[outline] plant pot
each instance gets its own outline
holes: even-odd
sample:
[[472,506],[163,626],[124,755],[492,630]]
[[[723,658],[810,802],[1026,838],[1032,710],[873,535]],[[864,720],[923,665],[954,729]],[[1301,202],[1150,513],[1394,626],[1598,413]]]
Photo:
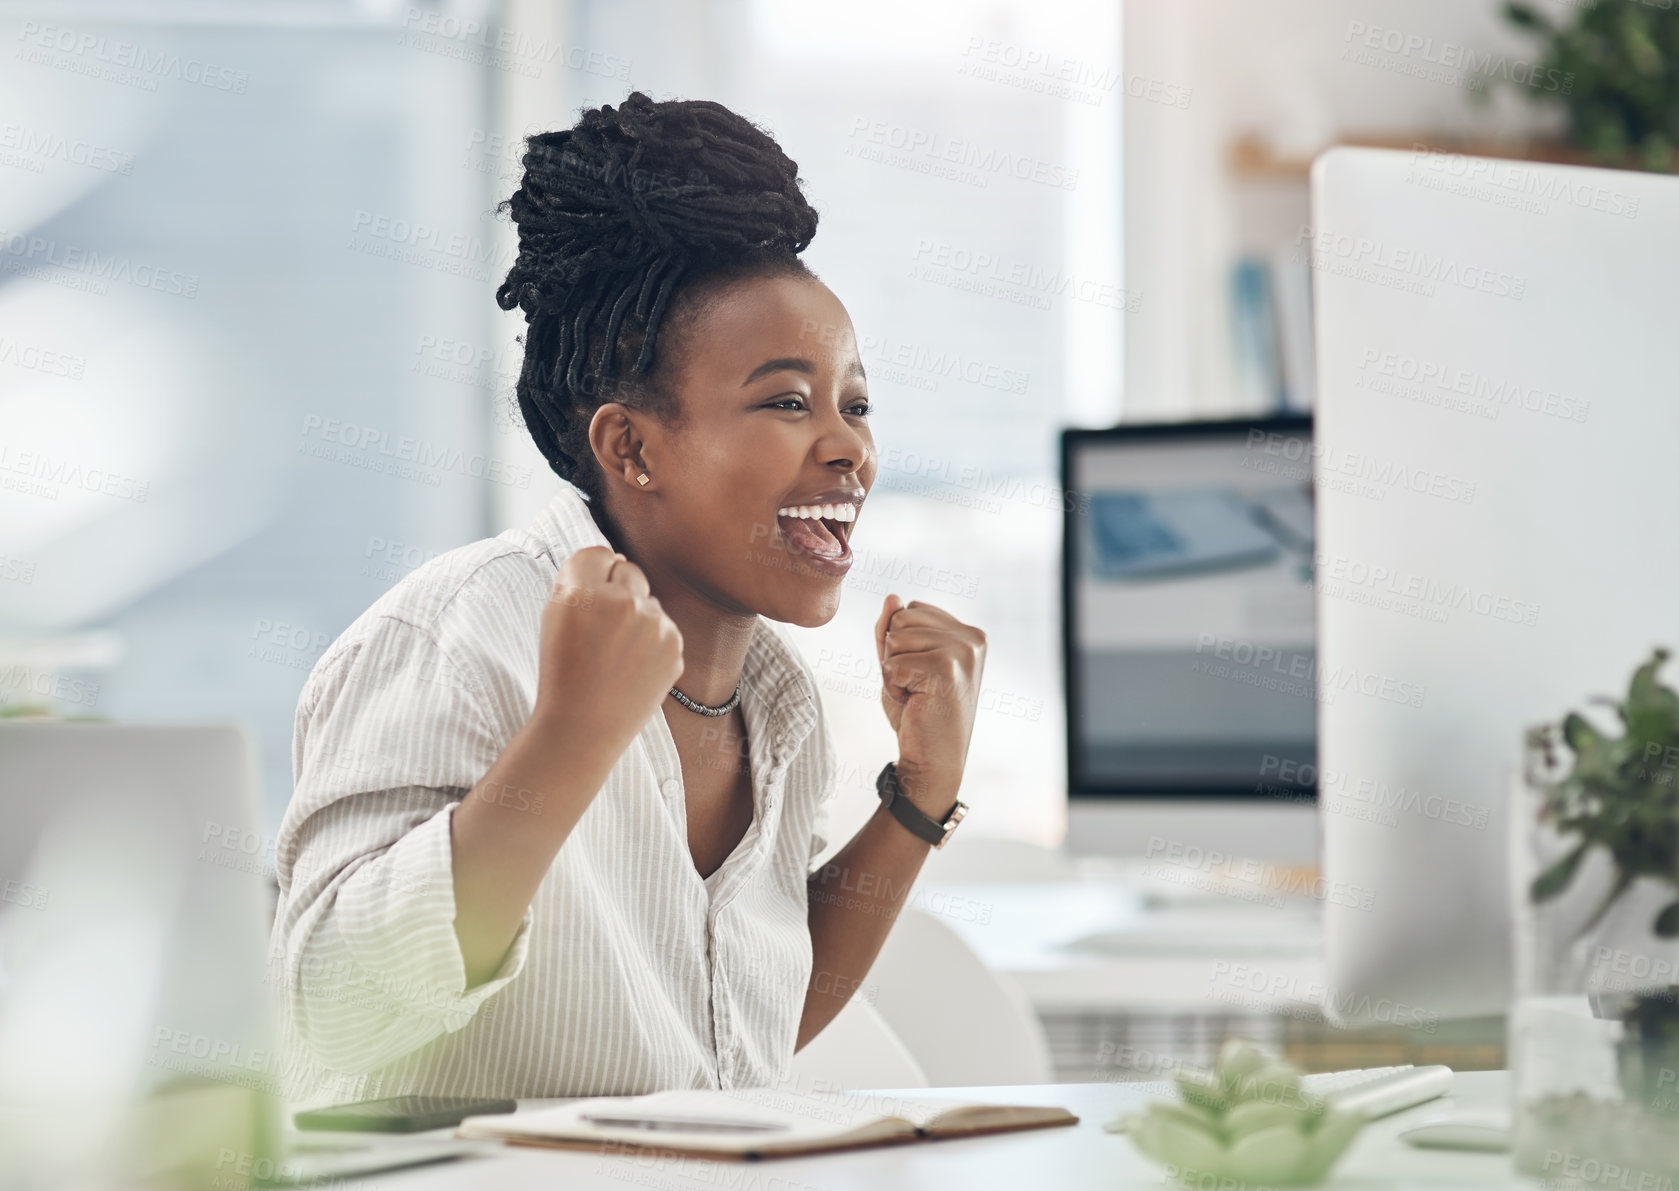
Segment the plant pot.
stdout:
[[1516,936],[1516,996],[1509,1019],[1509,1051],[1515,1102],[1514,1159],[1519,1170],[1542,1177],[1549,1187],[1673,1186],[1679,1179],[1679,940],[1656,932],[1657,918],[1679,890],[1679,876],[1623,878],[1606,848],[1594,845],[1580,856],[1564,887],[1535,903],[1534,882],[1579,848],[1579,836],[1560,834],[1545,811],[1548,793],[1572,763],[1554,735],[1538,729],[1529,734],[1523,770],[1512,783],[1512,905]]
[[1622,1091],[1628,1101],[1642,1105],[1648,1111],[1668,1114],[1679,1129],[1679,983],[1663,989],[1642,994],[1623,1014],[1624,1033],[1619,1043],[1617,1057]]

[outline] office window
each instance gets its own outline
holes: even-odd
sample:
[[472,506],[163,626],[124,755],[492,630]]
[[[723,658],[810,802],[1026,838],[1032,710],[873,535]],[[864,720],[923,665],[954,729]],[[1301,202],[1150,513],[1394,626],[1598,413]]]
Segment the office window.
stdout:
[[483,461],[491,428],[492,393],[434,346],[487,343],[497,274],[488,181],[463,163],[472,133],[486,125],[483,72],[406,35],[401,13],[372,17],[351,6],[242,6],[118,24],[44,6],[0,23],[15,102],[0,125],[0,647],[0,706],[43,702],[60,712],[139,720],[239,720],[256,734],[270,835],[291,793],[290,727],[307,671],[348,623],[425,556],[482,536],[489,523]]

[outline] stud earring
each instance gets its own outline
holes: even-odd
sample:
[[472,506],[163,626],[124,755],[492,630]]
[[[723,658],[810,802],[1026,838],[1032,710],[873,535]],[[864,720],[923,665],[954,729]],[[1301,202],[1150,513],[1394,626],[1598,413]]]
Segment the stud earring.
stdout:
[[643,472],[636,478],[639,484],[644,486],[650,482],[650,477],[647,473]]

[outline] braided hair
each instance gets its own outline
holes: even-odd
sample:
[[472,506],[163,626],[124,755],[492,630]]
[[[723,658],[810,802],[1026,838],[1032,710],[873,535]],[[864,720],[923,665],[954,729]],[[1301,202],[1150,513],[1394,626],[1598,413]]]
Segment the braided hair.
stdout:
[[753,275],[810,274],[798,257],[814,236],[818,215],[801,193],[796,166],[765,131],[716,102],[654,101],[638,90],[618,105],[584,111],[576,127],[527,137],[521,186],[499,209],[510,212],[518,230],[518,256],[495,297],[502,310],[522,309],[527,323],[517,397],[524,423],[553,470],[592,500],[601,496],[601,474],[587,438],[593,411],[609,400],[650,410],[676,425],[682,412],[661,382],[666,376],[657,348],[660,331],[682,321],[725,284]]

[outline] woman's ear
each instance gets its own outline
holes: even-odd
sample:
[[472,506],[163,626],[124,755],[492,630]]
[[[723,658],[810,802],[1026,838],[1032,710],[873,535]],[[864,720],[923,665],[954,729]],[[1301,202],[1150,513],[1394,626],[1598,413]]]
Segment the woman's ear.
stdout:
[[640,422],[643,415],[618,402],[608,402],[599,407],[592,416],[588,437],[594,456],[608,478],[617,477],[630,487],[638,490],[648,485],[638,482],[637,476],[650,473],[643,455],[645,443]]

